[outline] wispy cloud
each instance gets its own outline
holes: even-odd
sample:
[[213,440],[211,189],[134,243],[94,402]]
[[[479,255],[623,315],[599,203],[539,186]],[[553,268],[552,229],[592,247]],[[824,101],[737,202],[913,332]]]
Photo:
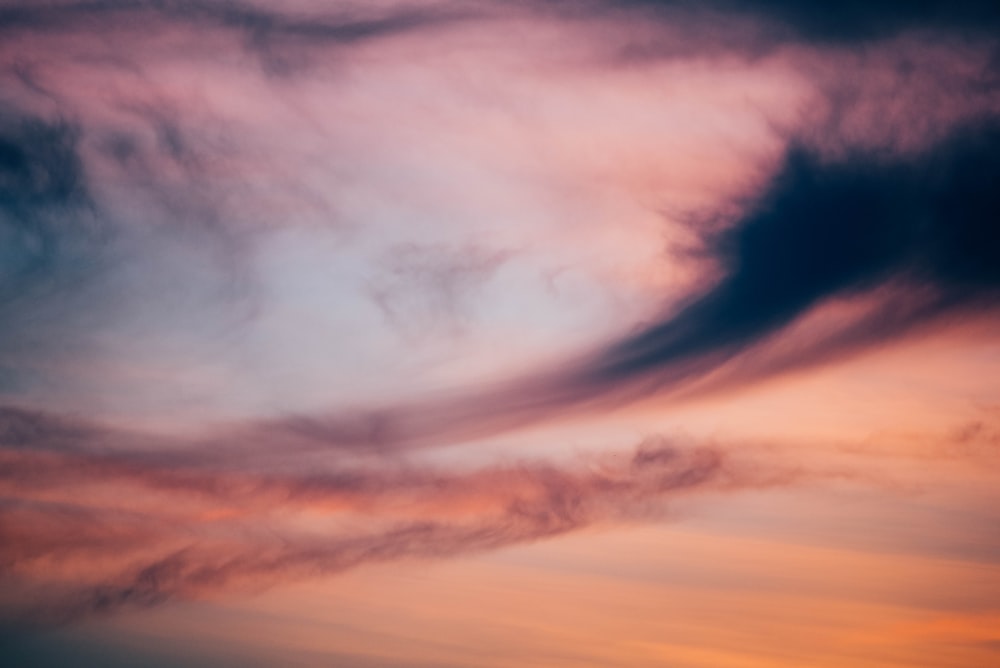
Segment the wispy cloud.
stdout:
[[376,264],[376,272],[370,288],[372,297],[387,320],[406,340],[418,341],[429,335],[459,335],[465,321],[471,317],[475,298],[513,253],[504,249],[491,249],[478,246],[459,247],[451,249],[438,246],[405,244],[390,248],[382,263]]
[[408,6],[375,8],[343,7],[332,13],[287,9],[273,10],[244,2],[185,0],[154,2],[142,0],[99,0],[91,2],[10,3],[0,9],[0,33],[11,35],[45,32],[66,33],[97,32],[106,34],[121,31],[137,33],[136,27],[142,23],[142,32],[156,34],[179,25],[189,30],[234,33],[240,37],[243,48],[257,56],[268,74],[282,75],[294,71],[297,61],[295,56],[301,48],[347,46],[451,22],[469,14],[446,6]]
[[[791,484],[809,474],[795,466],[753,466],[738,463],[718,448],[681,448],[654,437],[630,453],[608,454],[560,464],[531,461],[452,471],[412,465],[363,467],[327,471],[272,473],[251,470],[190,468],[135,458],[10,450],[3,451],[3,546],[0,558],[6,579],[29,584],[29,600],[6,600],[8,622],[59,623],[126,608],[140,608],[232,589],[258,588],[289,580],[334,573],[368,563],[405,558],[442,558],[534,541],[605,523],[656,514],[677,495]],[[127,498],[146,499],[137,503],[123,502]]]
[[[308,2],[95,0],[60,2],[0,2],[0,561],[0,614],[8,624],[51,624],[330,574],[380,561],[454,557],[657,516],[685,495],[750,490],[837,478],[883,480],[882,472],[797,463],[727,445],[683,446],[661,437],[602,455],[490,460],[469,451],[481,439],[535,425],[596,418],[637,400],[684,400],[826,365],[954,323],[996,321],[1000,299],[1000,71],[996,40],[1000,11],[988,2],[846,2],[833,9],[786,1]],[[953,447],[980,450],[996,440],[992,428],[972,425]],[[465,444],[456,458],[417,450]]]

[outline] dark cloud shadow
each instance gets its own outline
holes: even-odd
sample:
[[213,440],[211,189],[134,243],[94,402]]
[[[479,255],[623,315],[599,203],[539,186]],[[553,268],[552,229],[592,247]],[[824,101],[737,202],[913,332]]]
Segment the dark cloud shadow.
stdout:
[[590,16],[636,10],[663,21],[711,21],[752,20],[769,27],[765,34],[772,43],[793,40],[817,44],[859,45],[876,40],[891,37],[908,30],[945,31],[961,34],[992,37],[1000,23],[1000,11],[995,3],[988,0],[878,0],[874,1],[850,0],[833,4],[809,2],[805,0],[706,0],[625,0],[621,3],[602,0],[558,0],[547,7],[578,16]]
[[[1000,293],[1000,190],[1000,128],[993,122],[960,129],[943,142],[911,160],[861,152],[833,162],[794,144],[767,190],[736,224],[706,237],[706,250],[724,269],[725,277],[712,289],[666,319],[612,346],[598,357],[586,374],[597,382],[612,382],[668,367],[677,362],[704,359],[710,366],[785,326],[828,297],[865,293],[894,279],[909,285],[909,296],[922,303],[905,317],[887,313],[885,324],[872,317],[866,323],[873,342],[952,309],[994,306]],[[853,334],[856,344],[863,333]]]

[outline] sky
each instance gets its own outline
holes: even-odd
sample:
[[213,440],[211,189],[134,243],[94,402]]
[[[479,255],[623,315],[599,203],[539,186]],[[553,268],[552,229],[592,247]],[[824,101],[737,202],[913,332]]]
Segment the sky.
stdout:
[[994,1],[846,1],[828,7],[794,0],[288,0],[0,0],[0,660],[10,666],[298,666],[485,668],[507,666],[974,668],[1000,664],[1000,21]]

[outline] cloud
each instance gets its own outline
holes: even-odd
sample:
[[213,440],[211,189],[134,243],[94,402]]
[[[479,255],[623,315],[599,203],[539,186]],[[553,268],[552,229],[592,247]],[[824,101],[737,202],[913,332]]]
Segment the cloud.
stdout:
[[649,438],[631,453],[607,454],[559,464],[534,461],[492,465],[469,470],[386,464],[376,468],[274,472],[229,467],[207,470],[120,457],[4,450],[0,488],[6,500],[0,506],[2,577],[28,600],[11,594],[2,603],[8,623],[64,623],[91,616],[234,590],[256,589],[291,580],[331,574],[373,562],[414,558],[445,558],[539,540],[588,527],[660,513],[664,503],[682,494],[791,484],[806,474],[793,466],[754,467],[739,463],[718,448],[678,448],[662,438]]
[[[7,76],[11,84],[6,144],[34,147],[20,153],[36,165],[7,180],[46,172],[57,161],[72,187],[60,204],[54,189],[47,202],[3,200],[5,233],[15,239],[0,266],[0,309],[12,325],[0,337],[1,387],[17,392],[41,379],[69,394],[82,394],[67,380],[69,367],[128,358],[122,351],[142,350],[132,356],[160,360],[163,349],[177,350],[198,328],[220,339],[259,313],[253,300],[272,237],[264,235],[317,219],[334,228],[347,210],[359,229],[379,227],[365,242],[381,244],[361,259],[337,257],[342,274],[316,273],[309,281],[336,280],[335,289],[363,292],[335,302],[349,305],[371,296],[389,327],[411,344],[423,334],[459,331],[479,307],[477,296],[506,261],[505,251],[490,251],[469,223],[471,241],[452,250],[432,243],[407,247],[379,237],[411,213],[384,207],[384,200],[408,200],[411,188],[440,188],[437,175],[412,185],[410,176],[396,177],[397,157],[423,144],[394,146],[430,132],[447,133],[453,119],[464,122],[467,116],[436,106],[427,114],[413,107],[413,133],[389,134],[384,147],[371,129],[381,122],[404,124],[405,115],[372,118],[356,142],[341,130],[378,107],[381,87],[395,87],[394,78],[374,79],[371,89],[367,77],[383,72],[361,55],[345,78],[323,69],[294,82],[264,78],[253,62],[239,57],[242,48],[262,57],[275,72],[296,60],[297,50],[355,45],[398,34],[425,38],[420,49],[434,50],[436,36],[421,31],[461,19],[474,36],[471,47],[449,31],[444,49],[463,48],[498,77],[507,70],[497,67],[486,36],[528,16],[539,20],[541,33],[553,27],[531,12],[546,13],[530,4],[506,13],[485,2],[465,11],[440,3],[344,5],[335,10],[306,3],[279,10],[242,2],[107,2],[7,3],[2,8]],[[609,377],[646,362],[639,348],[653,348],[640,337],[632,337],[584,365],[590,370],[562,381],[560,373],[527,384],[543,386],[519,399],[495,398],[498,409],[529,415],[532,400],[551,407],[595,398],[600,381],[591,382],[587,374]],[[514,186],[498,189],[503,198],[525,196],[527,205],[514,204],[505,217],[558,217],[559,210],[536,210],[538,185],[520,183],[555,170],[581,153],[542,143],[524,159],[528,171],[483,171],[489,178],[510,179]],[[438,174],[429,162],[448,157],[463,174],[471,161],[481,164],[519,162],[491,144],[488,131],[472,155],[459,135],[455,152],[421,152],[421,176]],[[890,78],[908,89],[930,78],[934,90],[962,100],[979,78],[950,89],[943,87],[957,68],[937,70],[940,48],[909,65],[921,75],[907,78],[895,71]],[[566,20],[556,54],[540,54],[559,76],[565,71],[585,80],[592,75],[561,59],[596,35]],[[717,341],[715,364],[683,355],[692,378],[743,349],[718,340],[737,326],[729,323],[703,339]],[[851,100],[839,90],[818,93],[841,108],[886,107],[877,92],[863,89]],[[548,102],[516,112],[518,125],[545,131]],[[209,346],[205,336],[170,359],[197,354],[222,360],[226,352]],[[840,70],[843,53],[822,51],[802,60]],[[405,60],[411,41],[402,46],[381,44],[385,61]],[[942,108],[941,96],[907,100],[911,121],[913,108]],[[506,89],[490,85],[487,106],[504,109]],[[490,217],[480,209],[499,205],[476,203],[444,212]],[[417,59],[415,85],[440,85],[422,78],[435,61]],[[654,156],[624,150],[621,160],[655,165]],[[906,22],[906,9],[859,10],[859,16],[875,12]],[[649,337],[657,337],[657,355],[670,355],[663,338],[675,335],[650,328]],[[705,256],[724,265],[731,260],[709,240]],[[327,94],[333,90],[364,99],[358,108]],[[401,421],[393,407],[371,421],[386,425]],[[254,115],[233,112],[231,100],[253,102]],[[761,3],[753,11],[789,13],[783,3]],[[329,114],[329,123],[297,128],[310,115]],[[818,166],[824,160],[806,144],[795,149]],[[603,3],[565,3],[584,14]],[[367,263],[381,257],[374,269],[350,267],[350,261]],[[249,326],[237,336],[251,339],[260,331]],[[294,323],[279,323],[271,329],[306,329]],[[460,408],[451,412],[491,413],[491,409]],[[674,28],[682,31],[694,18],[680,18]],[[856,129],[853,123],[835,130],[840,136]],[[851,69],[871,64],[863,59],[849,62]],[[504,239],[503,248],[516,247],[519,239]],[[716,57],[713,44],[698,53]],[[571,183],[583,194],[590,183]],[[81,387],[93,380],[80,371]],[[450,93],[454,82],[446,75],[443,82]],[[557,173],[551,183],[562,184],[565,175]],[[743,284],[741,276],[732,275],[731,285]],[[46,46],[64,42],[65,52]],[[31,190],[20,183],[17,197]],[[601,52],[588,41],[583,50]],[[605,77],[607,62],[595,67]],[[351,324],[363,319],[351,312]],[[691,323],[693,312],[679,318]],[[698,308],[710,309],[707,297]]]
[[[993,122],[957,129],[950,137],[910,161],[863,152],[832,163],[804,147],[792,145],[773,181],[734,225],[708,235],[706,251],[723,269],[724,277],[710,290],[667,318],[620,342],[601,354],[586,373],[599,383],[624,379],[699,360],[710,367],[777,331],[829,297],[865,293],[895,280],[907,284],[906,294],[917,302],[903,314],[888,312],[883,323],[875,316],[865,323],[871,343],[903,332],[907,327],[955,310],[994,305],[1000,289],[1000,196],[993,185],[1000,179],[1000,128]],[[680,375],[698,372],[700,365],[677,369]],[[856,333],[855,345],[863,344],[863,332]]]
[[[585,411],[608,408],[655,393],[680,394],[709,379],[716,390],[839,359],[943,323],[994,317],[1000,296],[1000,192],[1000,125],[991,118],[956,128],[942,140],[915,154],[859,148],[832,156],[806,142],[792,142],[772,178],[744,203],[735,219],[702,224],[702,258],[717,269],[719,278],[670,312],[604,348],[553,370],[456,395],[364,412],[292,417],[261,428],[285,432],[305,447],[362,447],[384,449],[456,442]],[[840,321],[809,327],[806,340],[782,339],[819,309],[834,300],[861,303]]]
[[[231,1],[6,3],[0,9],[8,91],[0,104],[0,392],[17,395],[26,378],[52,372],[50,386],[17,407],[0,407],[0,577],[20,592],[0,604],[9,621],[54,623],[319,575],[391,559],[448,557],[509,546],[655,513],[681,494],[791,484],[808,473],[777,462],[748,467],[723,447],[681,448],[653,438],[631,454],[558,462],[493,463],[470,469],[415,465],[406,453],[618,405],[637,398],[731,387],[838,359],[951,320],[994,317],[1000,296],[1000,136],[995,103],[996,66],[947,43],[967,30],[975,42],[997,23],[997,11],[981,2],[848,3],[835,10],[788,2],[564,2],[549,10],[527,2],[504,23],[503,5],[483,3],[468,11],[441,4],[291,11]],[[325,327],[369,334],[367,296],[405,340],[452,331],[473,320],[481,298],[521,241],[517,227],[571,212],[577,220],[538,237],[538,256],[597,225],[626,230],[631,204],[659,181],[645,137],[621,130],[633,118],[652,136],[661,120],[645,96],[617,104],[663,74],[590,59],[606,47],[573,43],[597,35],[574,23],[564,40],[548,41],[549,22],[531,35],[560,53],[525,50],[510,62],[507,28],[528,17],[582,15],[619,29],[622,8],[660,17],[643,37],[671,51],[670,36],[728,16],[760,25],[760,35],[728,43],[686,38],[684,56],[754,63],[758,48],[795,42],[796,72],[817,73],[820,114],[802,113],[800,126],[775,130],[785,149],[739,197],[690,224],[706,276],[639,326],[621,321],[617,340],[507,380],[366,410],[340,408],[242,420],[185,436],[167,436],[29,406],[50,405],[81,366],[120,396],[165,385],[160,397],[183,395],[169,381],[178,357],[207,376],[222,356],[243,370],[264,350],[281,354],[273,388],[253,388],[235,373],[209,388],[217,395],[299,392],[283,364],[322,368],[318,384],[354,386],[316,361],[326,352],[298,351],[298,330],[318,331],[316,339],[350,359],[352,342]],[[259,334],[260,349],[206,345],[206,333],[240,297],[258,260],[275,282],[272,329]],[[307,77],[318,56],[475,18],[484,20],[425,60],[412,55],[439,47],[434,36],[360,59],[347,75]],[[348,242],[313,243],[305,209],[318,208],[322,226],[337,226],[339,205],[376,230],[348,260],[338,255]],[[402,244],[384,236],[438,222],[440,210],[453,217],[426,239],[461,230],[468,242]],[[884,42],[874,57],[854,46],[939,27],[925,59],[911,59],[913,45]],[[110,330],[108,355],[140,379],[122,390],[115,368],[84,354],[97,333]],[[717,131],[697,104],[662,121],[693,133]],[[437,189],[460,204],[408,214],[419,188]],[[475,217],[512,222],[500,251],[484,243]],[[590,202],[591,179],[617,160],[629,174]],[[563,111],[604,89],[614,103],[596,99],[600,122]],[[525,321],[546,319],[548,302],[534,302],[501,337],[514,340]],[[702,93],[700,81],[666,73],[669,91]],[[834,301],[856,307],[838,323],[816,318]],[[615,254],[614,233],[603,236],[580,256]],[[295,263],[319,257],[344,273],[304,270]],[[543,94],[564,79],[580,87],[566,98]],[[872,86],[846,81],[873,64]],[[331,285],[331,300],[294,299]],[[344,321],[312,317],[332,303]],[[506,88],[500,78],[540,71]],[[438,76],[438,57],[461,65]],[[479,178],[503,180],[499,188],[477,188]],[[548,206],[569,192],[575,206]],[[424,100],[439,92],[445,101],[424,109]],[[454,130],[442,143],[423,135]],[[502,58],[490,50],[493,37],[504,45]],[[618,140],[642,144],[616,153]]]
[[418,341],[429,334],[459,335],[466,321],[472,317],[473,303],[478,292],[483,289],[512,254],[509,250],[487,248],[477,245],[454,248],[422,244],[403,244],[392,247],[385,255],[383,263],[376,263],[376,276],[372,279],[370,289],[372,298],[390,325],[409,341]]
[[83,167],[76,150],[77,134],[76,129],[63,122],[48,123],[41,119],[29,117],[5,118],[0,132],[0,219],[4,236],[3,289],[2,302],[9,303],[28,285],[39,280],[66,250],[65,243],[79,227],[81,214],[85,215],[90,199]]
[[91,31],[97,33],[120,31],[136,32],[136,26],[141,25],[145,32],[162,30],[174,24],[197,30],[232,32],[241,36],[243,47],[259,57],[265,70],[272,74],[289,74],[298,62],[294,57],[296,49],[318,46],[346,46],[409,32],[460,18],[462,14],[435,6],[425,7],[412,6],[377,10],[342,9],[329,15],[304,12],[268,10],[246,2],[199,0],[148,1],[144,0],[97,0],[80,2],[13,2],[0,9],[0,34],[15,35],[35,33],[74,33]]
[[990,0],[919,0],[912,2],[885,0],[870,2],[855,0],[839,3],[835,6],[813,3],[803,0],[753,0],[746,2],[731,0],[710,0],[706,2],[693,2],[689,0],[629,0],[618,2],[568,0],[557,5],[570,12],[618,11],[623,8],[643,10],[668,21],[700,19],[714,22],[737,19],[751,19],[771,25],[769,37],[773,40],[792,38],[806,42],[855,45],[893,36],[907,30],[955,31],[989,36],[1000,21],[1000,10]]
[[81,443],[88,443],[106,436],[105,432],[94,426],[81,421],[42,412],[5,406],[0,409],[0,447],[14,450],[29,449],[73,450],[79,448]]
[[64,119],[53,120],[0,107],[0,317],[5,324],[0,336],[0,389],[7,389],[19,380],[13,368],[19,355],[48,342],[46,337],[57,319],[65,324],[62,297],[70,286],[78,286],[102,268],[102,254],[109,231],[97,215],[89,177],[78,150],[79,128]]

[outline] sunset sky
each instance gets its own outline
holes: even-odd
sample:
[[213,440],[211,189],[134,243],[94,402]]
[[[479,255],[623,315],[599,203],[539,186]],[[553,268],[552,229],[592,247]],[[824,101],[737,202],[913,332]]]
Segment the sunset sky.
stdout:
[[0,0],[0,665],[18,667],[348,667],[986,668],[1000,665],[1000,8],[993,1],[573,0]]

